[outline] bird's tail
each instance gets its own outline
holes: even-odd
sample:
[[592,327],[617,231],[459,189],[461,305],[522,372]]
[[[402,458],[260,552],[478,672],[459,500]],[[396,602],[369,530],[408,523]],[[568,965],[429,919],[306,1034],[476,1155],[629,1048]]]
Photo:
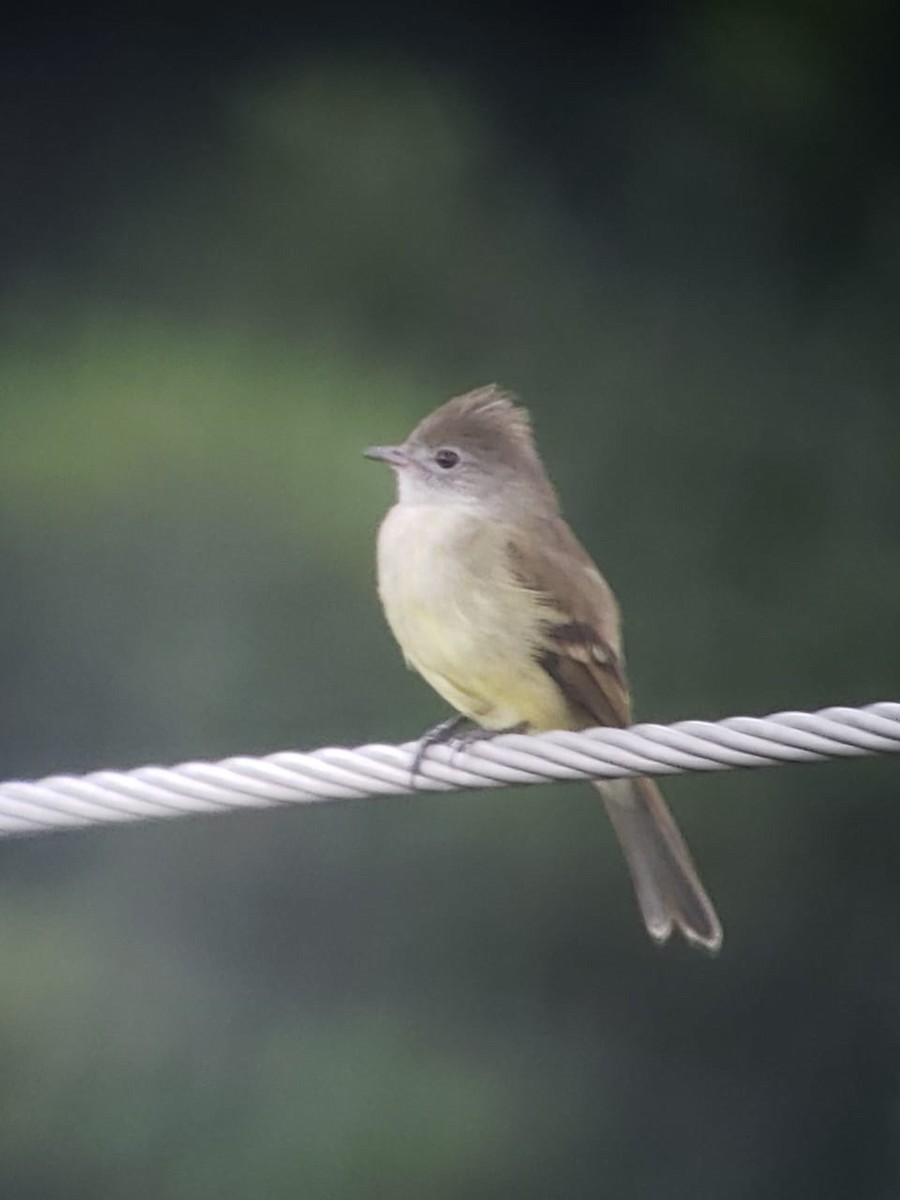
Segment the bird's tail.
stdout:
[[722,944],[722,928],[713,906],[700,880],[685,842],[657,786],[648,777],[610,781],[595,785],[602,795],[628,864],[641,912],[648,931],[655,940],[665,943],[675,926],[690,943],[697,944],[715,953]]

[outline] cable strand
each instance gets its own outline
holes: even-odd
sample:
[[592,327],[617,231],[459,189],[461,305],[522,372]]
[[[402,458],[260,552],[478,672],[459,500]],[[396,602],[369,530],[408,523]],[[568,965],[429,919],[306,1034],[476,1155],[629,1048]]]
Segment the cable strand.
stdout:
[[0,782],[0,837],[107,824],[357,798],[431,793],[565,781],[728,770],[900,753],[900,702],[882,702],[858,708],[839,706],[815,712],[786,711],[761,718],[740,716],[717,721],[688,720],[669,725],[643,724],[626,729],[597,728],[578,732],[558,731],[537,735],[508,734],[458,747],[448,744],[430,746],[415,781],[410,776],[418,743],[365,745],[355,748],[329,747],[309,752],[283,751],[259,758],[238,756],[218,762],[188,762],[170,767],[147,765],[128,771],[101,770],[82,776],[54,775],[41,780]]

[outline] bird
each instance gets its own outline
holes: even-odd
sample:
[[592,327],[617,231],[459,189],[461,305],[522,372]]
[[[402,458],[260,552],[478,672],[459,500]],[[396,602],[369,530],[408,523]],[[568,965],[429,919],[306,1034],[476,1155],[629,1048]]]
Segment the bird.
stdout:
[[[365,456],[389,464],[396,477],[396,500],[380,525],[377,542],[378,591],[386,619],[406,660],[458,714],[424,737],[422,747],[453,733],[464,719],[486,736],[509,731],[581,730],[594,726],[622,728],[631,723],[632,706],[624,659],[619,608],[614,593],[561,514],[559,498],[539,455],[528,411],[510,391],[494,383],[451,398],[419,422],[402,444],[367,448]],[[653,940],[664,944],[675,929],[689,943],[714,953],[722,946],[722,927],[683,838],[655,781],[644,777],[592,782],[602,797],[623,852],[646,929]]]

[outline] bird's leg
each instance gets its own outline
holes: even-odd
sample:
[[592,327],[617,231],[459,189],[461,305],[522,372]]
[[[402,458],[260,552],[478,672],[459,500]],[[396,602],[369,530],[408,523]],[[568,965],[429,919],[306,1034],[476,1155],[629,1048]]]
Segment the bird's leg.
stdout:
[[470,745],[482,741],[488,741],[501,736],[524,733],[528,733],[528,722],[521,722],[510,726],[497,729],[490,729],[477,726],[451,738],[455,749],[465,749]]
[[426,731],[419,742],[411,768],[411,782],[414,784],[428,749],[433,745],[439,744],[455,739],[457,731],[470,720],[462,714],[458,714],[443,721]]
[[[412,782],[414,783],[429,747],[436,744],[452,743],[454,749],[464,749],[478,741],[491,740],[502,735],[527,732],[528,727],[526,721],[509,727],[498,729],[489,729],[476,725],[463,715],[458,715],[442,722],[426,732],[419,743],[411,769]],[[466,723],[473,726],[461,733],[457,732]]]

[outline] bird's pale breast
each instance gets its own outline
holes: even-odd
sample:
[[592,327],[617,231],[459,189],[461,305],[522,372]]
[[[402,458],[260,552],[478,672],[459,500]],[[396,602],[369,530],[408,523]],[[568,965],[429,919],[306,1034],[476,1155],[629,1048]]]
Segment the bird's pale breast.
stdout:
[[565,727],[569,722],[568,708],[560,691],[535,658],[541,639],[542,604],[537,596],[514,579],[506,552],[508,533],[503,523],[474,515],[461,505],[418,505],[397,504],[388,512],[378,535],[379,592],[389,624],[407,660],[454,708],[488,728],[504,728],[523,723],[535,729]]

